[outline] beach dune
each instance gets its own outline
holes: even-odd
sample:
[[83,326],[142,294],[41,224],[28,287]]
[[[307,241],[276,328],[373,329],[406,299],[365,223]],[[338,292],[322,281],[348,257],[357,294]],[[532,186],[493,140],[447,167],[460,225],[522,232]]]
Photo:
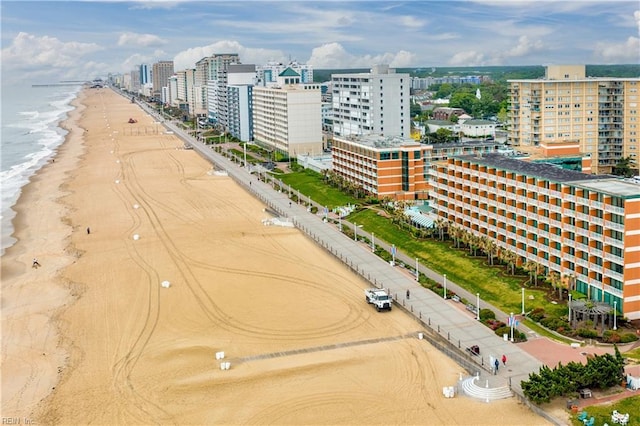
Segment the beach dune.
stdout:
[[[293,227],[263,226],[264,206],[228,177],[212,173],[212,166],[129,101],[108,89],[87,89],[82,92],[66,126],[71,132],[55,160],[41,171],[19,199],[15,236],[19,241],[2,257],[2,416],[27,418],[46,424],[548,424],[514,399],[485,403],[462,396],[443,398],[442,387],[455,385],[464,370],[417,336],[419,324],[400,310],[378,313],[364,301],[365,282]],[[32,257],[37,257],[42,268],[31,268]]]

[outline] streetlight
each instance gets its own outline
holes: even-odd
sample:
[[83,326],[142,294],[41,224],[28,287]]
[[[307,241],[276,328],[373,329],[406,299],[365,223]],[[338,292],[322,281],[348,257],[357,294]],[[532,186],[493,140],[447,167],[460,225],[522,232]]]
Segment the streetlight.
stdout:
[[373,232],[372,231],[372,235],[371,248],[372,252],[375,252],[375,236]]
[[244,148],[244,167],[247,168],[247,155],[246,148],[247,150],[246,146],[246,144],[247,146],[246,141],[243,146]]
[[568,296],[569,300],[568,304],[569,318],[569,324],[571,327],[572,322],[571,313],[571,309],[572,295],[570,292]]
[[477,296],[476,313],[476,320],[480,320],[480,308],[479,304],[480,302],[479,293],[477,293],[476,296]]
[[617,330],[617,300],[614,300],[614,324],[613,329],[614,331]]
[[510,322],[510,341],[513,342],[514,342],[513,332],[514,328],[514,322],[515,324],[514,318],[514,314],[512,313],[510,313],[509,324]]
[[354,240],[357,241],[357,225],[354,221]]
[[415,277],[416,281],[419,281],[419,266],[418,259],[416,256],[416,270]]
[[526,288],[522,287],[522,315],[526,314],[525,313],[525,289]]
[[443,274],[444,292],[444,296],[443,296],[446,301],[447,298],[447,275],[445,274]]
[[395,245],[392,245],[392,251],[391,249],[392,255],[392,266],[395,266],[395,259],[396,249]]

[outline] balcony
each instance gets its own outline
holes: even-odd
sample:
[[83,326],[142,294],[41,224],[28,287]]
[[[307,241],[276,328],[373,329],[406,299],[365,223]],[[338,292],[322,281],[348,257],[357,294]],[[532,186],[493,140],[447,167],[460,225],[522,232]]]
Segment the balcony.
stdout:
[[620,257],[613,254],[609,252],[604,252],[604,259],[609,261],[616,262],[620,262],[624,260]]
[[623,292],[620,290],[616,288],[609,285],[604,284],[603,287],[605,292],[607,292],[620,298],[624,297],[623,296]]
[[620,240],[609,237],[605,237],[604,240],[606,244],[614,246],[620,248],[624,248],[624,242]]
[[624,224],[621,224],[609,221],[605,221],[605,227],[618,231],[624,231]]

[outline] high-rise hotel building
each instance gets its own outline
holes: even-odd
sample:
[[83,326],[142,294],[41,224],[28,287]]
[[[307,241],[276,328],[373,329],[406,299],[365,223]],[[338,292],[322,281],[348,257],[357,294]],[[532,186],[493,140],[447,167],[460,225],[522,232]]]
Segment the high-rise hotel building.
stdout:
[[511,124],[509,142],[515,146],[534,145],[543,146],[550,142],[576,141],[580,142],[582,152],[591,156],[593,173],[602,174],[611,173],[613,168],[621,159],[630,157],[637,166],[639,158],[640,145],[638,133],[640,129],[639,99],[640,78],[599,78],[586,77],[585,65],[560,65],[547,67],[544,79],[509,80],[510,86],[510,103],[509,112]]
[[153,88],[153,96],[160,97],[162,93],[162,89],[169,86],[168,80],[174,73],[174,61],[159,61],[152,65],[151,79]]
[[337,136],[362,135],[373,134],[383,136],[391,136],[410,137],[411,116],[410,111],[410,94],[411,82],[409,74],[396,73],[386,65],[377,65],[371,69],[370,73],[332,74],[333,133]]
[[600,176],[562,169],[550,164],[529,162],[496,154],[488,154],[480,156],[460,156],[448,159],[446,163],[438,163],[431,169],[434,207],[442,218],[467,231],[490,238],[500,248],[516,253],[520,262],[535,262],[544,268],[546,273],[554,271],[591,299],[609,304],[629,319],[640,319],[640,185],[609,176]]
[[226,123],[227,113],[227,76],[226,72],[228,64],[241,64],[238,53],[217,53],[200,60],[201,78],[206,81],[206,95],[207,113],[209,121],[223,125],[220,121]]
[[277,77],[277,84],[266,86],[254,86],[252,93],[253,138],[256,143],[294,158],[301,154],[312,155],[320,155],[323,151],[320,84],[305,84],[300,82],[300,75],[291,68],[287,68]]

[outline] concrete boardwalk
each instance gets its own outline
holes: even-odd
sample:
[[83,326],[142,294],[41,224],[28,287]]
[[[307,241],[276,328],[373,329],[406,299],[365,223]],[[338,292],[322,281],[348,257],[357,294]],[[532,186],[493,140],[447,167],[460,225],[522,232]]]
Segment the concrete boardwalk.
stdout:
[[[522,396],[520,381],[528,379],[530,372],[537,372],[543,364],[514,344],[499,337],[491,330],[476,320],[474,315],[460,309],[455,302],[448,300],[419,285],[407,269],[391,265],[373,253],[370,247],[346,236],[334,225],[323,220],[323,216],[310,213],[305,206],[290,201],[289,192],[276,191],[271,184],[259,179],[247,169],[214,152],[211,147],[198,142],[171,123],[164,122],[164,126],[192,145],[194,149],[258,198],[267,206],[281,216],[290,218],[299,229],[369,282],[376,287],[389,289],[392,294],[401,296],[396,305],[411,313],[424,328],[427,339],[473,374],[478,373],[498,386],[509,384],[515,393]],[[498,374],[494,376],[490,362],[491,357],[500,359],[504,353],[508,360],[506,368],[501,365]],[[419,267],[420,272],[441,283],[443,277],[424,267]],[[480,356],[473,356],[464,349],[477,344],[480,349]],[[396,253],[396,261],[411,265],[411,260],[401,253]],[[378,246],[390,249],[387,243],[375,240]],[[152,116],[159,117],[155,111],[145,108]],[[344,220],[341,226],[354,226]],[[410,300],[403,297],[410,289]],[[506,314],[493,310],[504,319]],[[270,176],[264,175],[260,178],[270,180]],[[451,290],[458,286],[451,282]],[[282,185],[278,180],[272,184]],[[469,295],[468,300],[476,300]],[[317,206],[322,212],[323,206]]]

